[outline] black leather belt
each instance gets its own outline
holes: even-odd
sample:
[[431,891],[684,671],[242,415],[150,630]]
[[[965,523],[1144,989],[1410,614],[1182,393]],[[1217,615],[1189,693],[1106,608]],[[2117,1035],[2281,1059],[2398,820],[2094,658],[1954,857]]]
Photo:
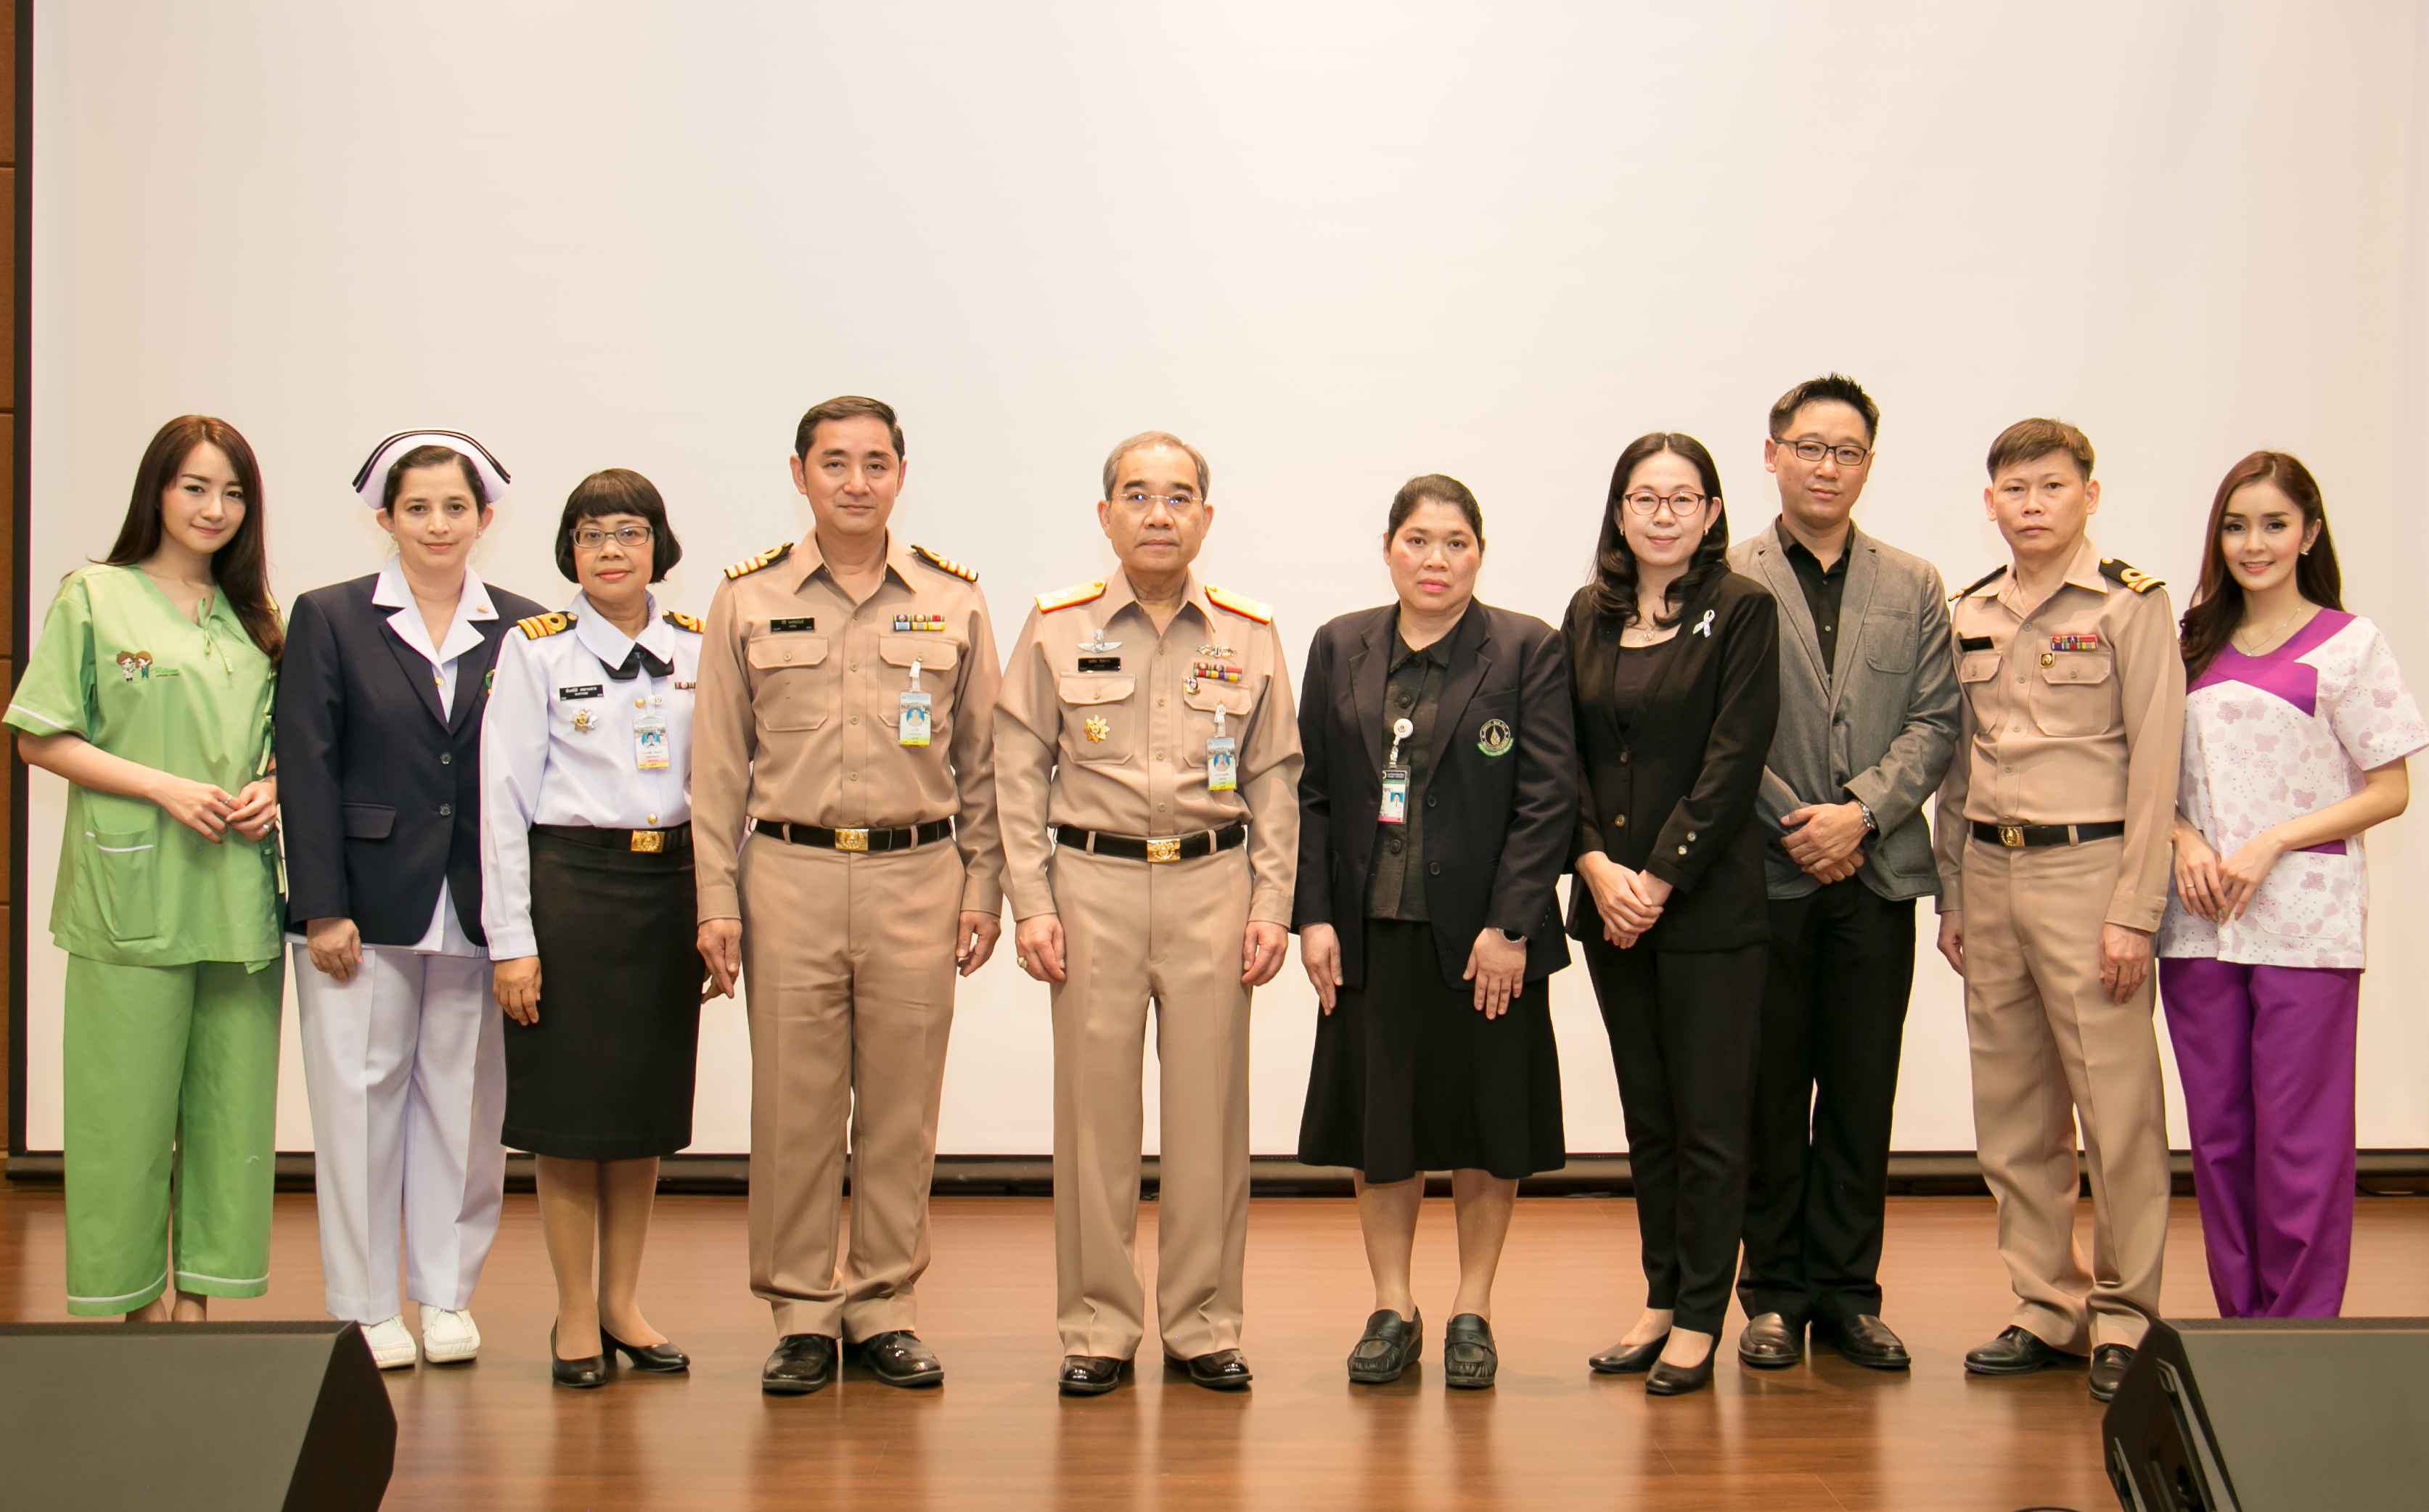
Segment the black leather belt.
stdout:
[[2002,825],[1975,821],[1971,824],[1974,839],[2008,848],[2024,848],[2084,843],[2123,835],[2126,827],[2123,821],[2068,825]]
[[1085,830],[1072,826],[1057,826],[1055,832],[1059,844],[1093,854],[1153,863],[1164,863],[1198,858],[1238,846],[1246,842],[1246,822],[1236,821],[1221,829],[1173,837],[1137,837]]
[[792,844],[848,852],[883,852],[905,850],[945,839],[953,834],[953,820],[944,819],[913,827],[863,829],[829,829],[805,825],[760,822],[755,830]]
[[532,832],[598,848],[642,853],[688,853],[692,848],[691,827],[687,823],[669,828],[632,830],[554,825],[533,825]]

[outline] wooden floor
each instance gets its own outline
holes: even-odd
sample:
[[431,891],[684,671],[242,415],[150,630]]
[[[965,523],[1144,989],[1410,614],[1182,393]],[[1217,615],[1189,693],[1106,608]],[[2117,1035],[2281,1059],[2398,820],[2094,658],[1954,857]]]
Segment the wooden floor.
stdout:
[[[837,1505],[862,1508],[1623,1507],[1816,1512],[2113,1507],[2097,1458],[2098,1417],[2079,1370],[1999,1381],[1965,1377],[1960,1354],[2005,1324],[2010,1307],[1987,1198],[1893,1199],[1885,1272],[1889,1315],[1917,1356],[1911,1375],[1867,1372],[1827,1356],[1781,1372],[1748,1372],[1725,1355],[1712,1390],[1681,1400],[1648,1400],[1638,1379],[1591,1377],[1584,1357],[1616,1339],[1643,1301],[1632,1204],[1621,1198],[1522,1201],[1495,1298],[1501,1384],[1491,1393],[1446,1393],[1433,1362],[1454,1274],[1447,1201],[1429,1201],[1420,1246],[1420,1302],[1429,1314],[1428,1361],[1390,1389],[1350,1388],[1341,1364],[1371,1303],[1353,1208],[1346,1200],[1282,1197],[1253,1205],[1246,1350],[1259,1376],[1252,1393],[1216,1396],[1151,1372],[1105,1399],[1057,1396],[1050,1207],[1038,1198],[940,1198],[920,1329],[949,1368],[942,1390],[903,1393],[856,1374],[808,1399],[763,1398],[756,1374],[771,1341],[766,1308],[747,1294],[741,1199],[698,1195],[660,1200],[644,1295],[652,1321],[694,1355],[688,1376],[620,1375],[595,1393],[552,1389],[543,1365],[553,1306],[532,1198],[513,1195],[475,1307],[487,1342],[477,1364],[389,1374],[401,1436],[388,1508],[708,1509]],[[2363,1197],[2349,1314],[2429,1315],[2429,1198]],[[0,1187],[0,1321],[63,1318],[61,1199],[57,1189]],[[271,1296],[214,1308],[224,1319],[317,1317],[321,1299],[311,1197],[278,1198]],[[2212,1316],[2192,1203],[2179,1199],[2173,1211],[2165,1307],[2171,1314]]]

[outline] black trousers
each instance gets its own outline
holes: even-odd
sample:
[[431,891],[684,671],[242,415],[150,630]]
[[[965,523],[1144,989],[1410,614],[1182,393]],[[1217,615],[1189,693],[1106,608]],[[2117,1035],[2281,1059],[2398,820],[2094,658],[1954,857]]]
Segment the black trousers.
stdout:
[[1753,1127],[1753,1171],[1745,1205],[1743,1257],[1736,1290],[1747,1316],[1780,1312],[1793,1326],[1815,1319],[1833,1324],[1883,1310],[1878,1280],[1892,1109],[1915,959],[1916,902],[1884,900],[1853,876],[1801,897],[1769,901],[1772,933]]
[[1595,935],[1585,942],[1585,956],[1609,1036],[1623,1106],[1650,1307],[1675,1310],[1675,1326],[1718,1335],[1725,1321],[1743,1224],[1749,1159],[1749,1135],[1767,951],[1761,944],[1723,951],[1661,951],[1642,945],[1623,951]]

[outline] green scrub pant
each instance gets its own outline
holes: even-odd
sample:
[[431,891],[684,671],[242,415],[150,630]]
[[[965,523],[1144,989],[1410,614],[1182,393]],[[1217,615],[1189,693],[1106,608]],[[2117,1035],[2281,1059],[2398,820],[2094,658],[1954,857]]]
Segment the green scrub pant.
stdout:
[[283,960],[250,970],[242,963],[203,962],[165,967],[115,965],[71,954],[65,984],[63,1065],[68,1310],[74,1315],[115,1315],[141,1308],[160,1294],[171,1280],[169,1240],[174,1207],[175,1286],[183,1291],[231,1297],[258,1296],[267,1290]]

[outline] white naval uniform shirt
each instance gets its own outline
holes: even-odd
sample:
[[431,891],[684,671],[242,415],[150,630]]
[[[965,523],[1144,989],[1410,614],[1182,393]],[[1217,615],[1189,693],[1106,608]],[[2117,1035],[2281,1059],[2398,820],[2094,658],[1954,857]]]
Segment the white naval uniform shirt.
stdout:
[[[653,595],[638,645],[671,666],[669,676],[653,678],[645,666],[627,682],[613,677],[635,645],[578,594],[564,612],[575,621],[568,632],[533,638],[517,629],[505,633],[499,652],[482,736],[483,916],[492,960],[506,961],[537,954],[530,912],[529,830],[535,825],[666,830],[689,822],[692,712],[702,637],[664,617]],[[649,771],[639,767],[635,721],[647,715],[665,719],[668,765]]]

